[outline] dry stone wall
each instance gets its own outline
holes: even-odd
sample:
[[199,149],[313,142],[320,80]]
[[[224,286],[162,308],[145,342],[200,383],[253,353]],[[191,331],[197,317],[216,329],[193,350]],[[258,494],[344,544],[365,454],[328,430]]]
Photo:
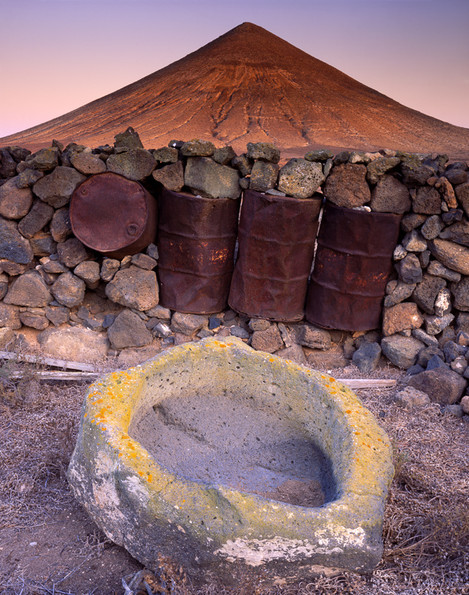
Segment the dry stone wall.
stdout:
[[[417,389],[425,390],[426,382],[445,382],[456,390],[444,392],[440,400],[449,405],[459,402],[466,388],[469,375],[469,175],[467,162],[449,163],[447,156],[418,155],[386,150],[374,153],[314,151],[283,163],[278,149],[266,143],[249,143],[245,154],[236,155],[231,147],[216,148],[210,141],[175,141],[159,149],[144,150],[137,133],[130,129],[116,137],[115,145],[90,149],[74,143],[64,148],[57,142],[33,154],[20,147],[0,148],[0,349],[13,346],[26,328],[36,329],[43,350],[54,355],[85,356],[87,349],[103,355],[152,346],[166,346],[213,335],[237,335],[256,348],[311,365],[344,365],[351,360],[365,373],[373,370],[383,355],[394,365],[407,370]],[[306,323],[286,324],[243,316],[229,310],[209,316],[172,312],[158,303],[158,248],[151,243],[144,252],[115,259],[92,251],[72,235],[68,206],[74,190],[88,177],[108,171],[141,183],[155,196],[161,186],[210,198],[238,198],[244,189],[301,199],[321,195],[336,205],[368,212],[394,213],[402,215],[400,240],[393,253],[395,274],[386,286],[382,328],[364,334],[322,330]]]

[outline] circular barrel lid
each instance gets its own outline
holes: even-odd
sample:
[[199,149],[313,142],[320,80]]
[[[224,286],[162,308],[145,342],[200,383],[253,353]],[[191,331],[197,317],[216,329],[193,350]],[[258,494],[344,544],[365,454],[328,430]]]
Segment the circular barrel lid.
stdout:
[[70,220],[73,233],[82,243],[94,250],[101,252],[110,252],[122,249],[134,243],[144,232],[147,226],[149,215],[148,201],[154,200],[141,184],[114,173],[109,172],[92,176],[83,182],[72,194],[70,208]]

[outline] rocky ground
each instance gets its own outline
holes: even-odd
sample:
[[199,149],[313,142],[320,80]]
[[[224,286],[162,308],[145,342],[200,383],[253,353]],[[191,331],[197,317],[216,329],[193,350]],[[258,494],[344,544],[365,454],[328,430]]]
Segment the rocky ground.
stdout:
[[[0,397],[1,416],[0,481],[0,592],[4,595],[58,593],[109,595],[113,593],[137,593],[179,593],[192,595],[198,592],[169,570],[152,573],[155,569],[144,570],[125,551],[109,542],[73,499],[65,478],[65,472],[74,444],[81,405],[86,385],[77,383],[48,384],[38,382],[37,366],[26,366],[10,362],[2,366]],[[357,391],[362,400],[374,413],[392,440],[396,472],[387,503],[384,531],[384,557],[378,568],[368,577],[350,574],[312,579],[310,583],[272,590],[270,594],[356,593],[461,594],[468,593],[469,518],[467,509],[469,441],[469,424],[449,410],[424,398],[397,396],[401,387],[390,389]],[[376,370],[365,377],[401,379],[404,374],[381,359]],[[343,368],[326,368],[337,377],[364,377],[352,363]],[[25,376],[20,383],[9,380],[20,367]],[[208,586],[201,594],[217,594],[221,591]],[[238,593],[262,593],[251,586]]]

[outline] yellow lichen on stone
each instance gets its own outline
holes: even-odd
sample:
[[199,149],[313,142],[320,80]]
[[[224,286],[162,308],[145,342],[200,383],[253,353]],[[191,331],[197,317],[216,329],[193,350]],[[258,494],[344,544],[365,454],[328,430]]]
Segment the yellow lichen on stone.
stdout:
[[[234,336],[223,340],[211,339],[174,348],[139,366],[110,374],[94,383],[87,393],[79,438],[69,473],[76,492],[108,535],[125,535],[125,531],[117,522],[115,494],[125,502],[136,502],[135,516],[141,515],[138,506],[144,506],[144,524],[154,517],[155,526],[193,540],[225,559],[263,564],[269,561],[269,555],[288,561],[288,544],[295,544],[295,560],[310,556],[317,562],[317,556],[350,552],[352,557],[361,549],[366,552],[363,568],[370,568],[378,562],[381,549],[379,536],[386,493],[392,476],[391,449],[388,438],[354,393],[331,377],[269,354],[255,351]],[[189,398],[191,389],[205,391],[209,383],[215,393],[249,391],[258,398],[261,391],[265,402],[274,401],[312,443],[317,441],[331,461],[338,496],[319,508],[288,504],[226,486],[187,480],[169,471],[136,440],[128,433],[138,410],[150,409],[163,398]],[[111,515],[100,523],[105,494],[113,495]],[[83,486],[89,480],[99,501],[98,512]],[[94,479],[87,480],[85,474],[90,473]],[[126,530],[131,534],[133,530],[131,523]]]

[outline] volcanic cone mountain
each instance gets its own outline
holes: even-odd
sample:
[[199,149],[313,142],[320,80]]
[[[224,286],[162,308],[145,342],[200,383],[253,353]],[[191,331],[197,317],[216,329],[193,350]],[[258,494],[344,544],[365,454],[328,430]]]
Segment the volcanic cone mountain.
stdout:
[[247,142],[271,142],[298,155],[313,147],[349,148],[362,150],[388,148],[420,152],[447,152],[453,157],[463,157],[469,153],[469,129],[454,126],[408,108],[364,85],[256,25],[243,23],[205,46],[168,66],[136,82],[60,117],[22,132],[0,139],[0,145],[18,144],[35,150],[49,145],[53,137],[65,144],[74,141],[93,147],[105,143],[112,143],[114,135],[130,126],[137,130],[146,148],[157,148],[166,144],[172,139],[188,140],[194,138],[211,139],[219,146],[231,143],[237,151],[244,150]]

